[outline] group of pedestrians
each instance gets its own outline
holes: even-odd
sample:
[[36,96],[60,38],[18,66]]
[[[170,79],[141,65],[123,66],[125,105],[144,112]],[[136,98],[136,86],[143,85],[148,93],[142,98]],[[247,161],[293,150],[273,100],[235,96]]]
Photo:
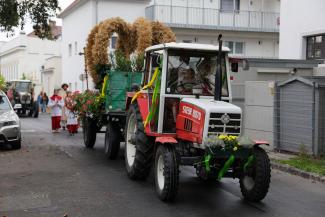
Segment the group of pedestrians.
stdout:
[[48,96],[47,96],[46,92],[41,91],[39,95],[38,96],[37,101],[39,105],[40,109],[42,113],[46,113],[47,112],[46,110],[49,100]]
[[39,96],[40,100],[39,103],[41,104],[42,112],[45,111],[47,106],[51,111],[52,133],[56,133],[60,132],[61,127],[64,131],[66,129],[69,131],[70,135],[74,135],[78,130],[79,125],[77,115],[73,112],[73,108],[71,107],[71,103],[67,103],[71,98],[71,92],[68,91],[69,86],[65,83],[59,88],[55,88],[52,96],[48,98],[45,93],[42,93],[42,97]]

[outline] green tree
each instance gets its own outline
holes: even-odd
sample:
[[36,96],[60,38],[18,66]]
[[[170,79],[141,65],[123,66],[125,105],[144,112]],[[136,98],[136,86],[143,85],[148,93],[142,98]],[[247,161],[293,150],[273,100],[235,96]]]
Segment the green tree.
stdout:
[[0,72],[0,90],[5,90],[6,86],[6,82],[4,77]]
[[19,26],[23,29],[26,19],[31,20],[36,35],[41,38],[45,38],[52,39],[51,31],[51,27],[49,22],[51,17],[55,17],[60,9],[59,7],[58,0],[0,0],[0,29],[2,32],[13,33],[15,27],[19,27]]

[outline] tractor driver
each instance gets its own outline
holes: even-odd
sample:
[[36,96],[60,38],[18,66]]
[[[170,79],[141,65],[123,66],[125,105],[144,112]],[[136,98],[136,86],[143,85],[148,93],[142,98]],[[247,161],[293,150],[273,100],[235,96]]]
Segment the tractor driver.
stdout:
[[[195,72],[190,66],[190,57],[188,56],[180,56],[178,60],[178,66],[176,67],[171,67],[170,72],[169,70],[168,83],[167,81],[168,90],[166,90],[170,93],[177,94],[192,94],[192,87],[196,84],[195,77]],[[172,62],[171,60],[170,63]]]

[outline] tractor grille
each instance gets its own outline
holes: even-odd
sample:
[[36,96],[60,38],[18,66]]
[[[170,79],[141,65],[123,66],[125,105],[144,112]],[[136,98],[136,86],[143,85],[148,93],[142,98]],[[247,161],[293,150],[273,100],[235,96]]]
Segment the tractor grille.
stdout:
[[28,95],[22,95],[20,99],[21,103],[24,104],[30,104],[31,102],[31,97]]
[[[241,114],[237,114],[217,113],[211,113],[210,116],[209,124],[208,135],[218,135],[222,134],[235,135],[240,135],[241,129]],[[223,119],[226,119],[226,123],[223,122]]]
[[184,128],[186,131],[192,131],[192,121],[186,118],[185,117]]

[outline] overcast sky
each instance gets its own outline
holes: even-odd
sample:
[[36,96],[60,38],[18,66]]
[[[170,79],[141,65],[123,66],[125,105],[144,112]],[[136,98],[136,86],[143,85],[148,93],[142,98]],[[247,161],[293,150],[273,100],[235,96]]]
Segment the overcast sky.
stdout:
[[[20,28],[17,28],[15,36],[10,37],[12,36],[7,37],[7,33],[3,32],[0,32],[0,41],[7,41],[11,40],[16,37],[16,35],[20,32]],[[59,0],[59,5],[60,3],[61,10],[63,10],[75,0]],[[31,23],[26,23],[24,30],[27,34],[33,31]],[[57,22],[60,26],[61,24],[61,20],[59,19],[57,19]]]

